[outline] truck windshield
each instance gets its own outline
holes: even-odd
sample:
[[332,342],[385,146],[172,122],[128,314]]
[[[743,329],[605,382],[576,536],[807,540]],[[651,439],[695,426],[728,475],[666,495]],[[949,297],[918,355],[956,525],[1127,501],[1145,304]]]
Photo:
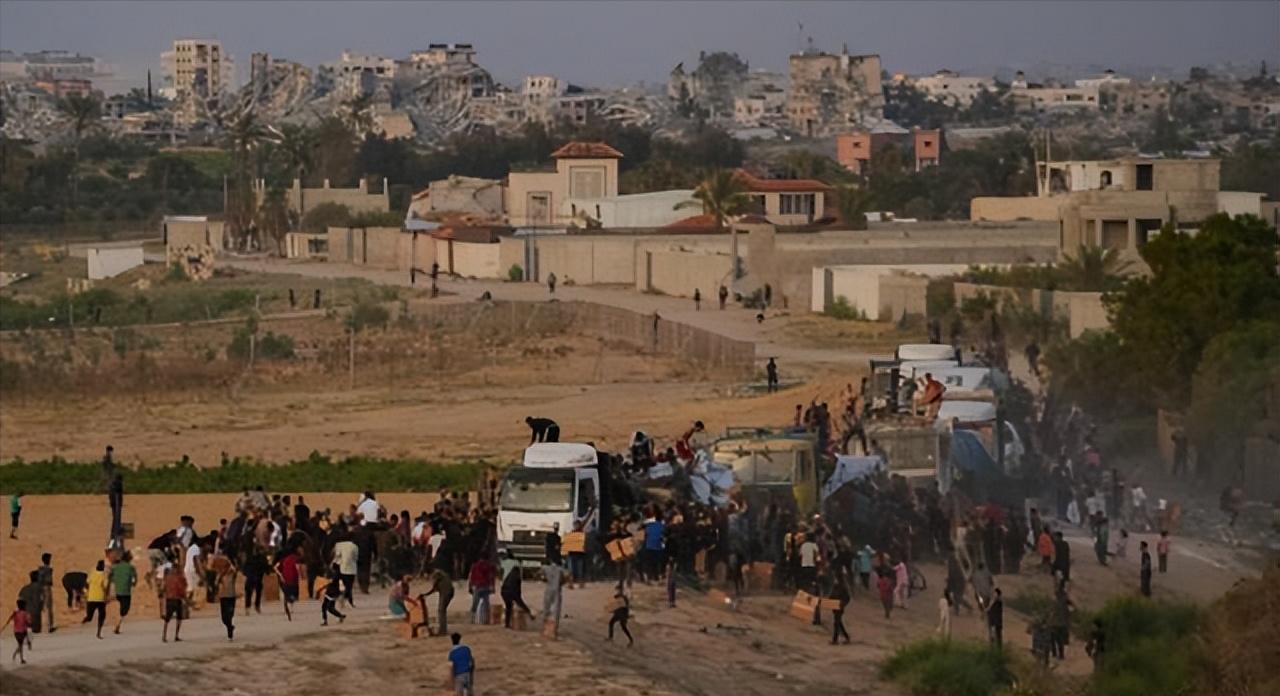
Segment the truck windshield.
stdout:
[[528,512],[568,512],[572,510],[573,496],[574,470],[561,469],[541,469],[519,468],[509,471],[503,483],[500,504],[501,509]]

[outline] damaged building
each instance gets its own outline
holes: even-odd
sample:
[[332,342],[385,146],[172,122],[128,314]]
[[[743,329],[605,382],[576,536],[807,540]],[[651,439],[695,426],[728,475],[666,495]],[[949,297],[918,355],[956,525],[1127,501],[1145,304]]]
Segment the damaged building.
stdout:
[[677,104],[706,112],[710,120],[731,119],[735,108],[734,99],[741,95],[749,72],[749,64],[734,53],[722,52],[707,53],[703,51],[699,55],[699,65],[687,74],[681,62],[670,72],[668,84],[668,98]]
[[884,101],[881,79],[882,69],[880,56],[876,54],[850,55],[846,45],[838,56],[815,50],[811,47],[804,52],[790,56],[790,88],[787,101],[787,116],[792,129],[807,137],[828,136],[882,117]]

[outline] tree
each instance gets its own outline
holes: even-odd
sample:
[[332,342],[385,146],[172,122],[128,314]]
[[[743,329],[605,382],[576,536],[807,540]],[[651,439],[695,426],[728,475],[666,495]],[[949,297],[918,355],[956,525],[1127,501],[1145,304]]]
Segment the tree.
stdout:
[[71,179],[71,208],[76,207],[78,197],[79,179],[80,145],[84,134],[96,124],[101,115],[101,105],[98,99],[91,95],[70,94],[58,103],[59,110],[69,121],[69,125],[73,135],[73,169]]
[[296,125],[286,125],[279,129],[271,129],[275,138],[271,140],[276,146],[275,153],[285,168],[299,184],[299,209],[297,213],[299,222],[305,215],[305,187],[302,183],[308,170],[311,166],[315,144],[314,133],[305,127]]
[[232,159],[232,174],[228,189],[227,221],[233,238],[246,247],[253,236],[257,205],[254,188],[255,170],[254,154],[257,149],[269,136],[269,131],[259,122],[251,102],[242,102],[230,112],[225,131],[225,142]]
[[258,209],[256,221],[258,230],[267,237],[276,242],[278,254],[284,255],[285,251],[284,246],[285,237],[290,228],[289,212],[284,190],[273,187],[267,191]]
[[1150,268],[1150,275],[1130,277],[1120,291],[1103,295],[1113,328],[1125,351],[1134,357],[1130,362],[1149,405],[1182,408],[1189,400],[1191,381],[1207,346],[1214,338],[1252,320],[1273,319],[1280,315],[1280,278],[1276,270],[1277,240],[1275,230],[1255,216],[1241,216],[1234,219],[1220,213],[1205,220],[1195,236],[1175,233],[1171,225],[1142,248],[1142,257]]
[[1199,461],[1231,471],[1242,462],[1242,444],[1266,411],[1266,389],[1271,382],[1280,385],[1280,317],[1268,321],[1246,322],[1228,332],[1216,336],[1207,344],[1193,380],[1187,419],[1187,433],[1199,452]]
[[[733,170],[719,169],[711,172],[695,190],[692,199],[675,205],[675,209],[694,207],[700,207],[704,214],[714,216],[716,230],[723,230],[727,219],[743,211],[751,202],[740,177]],[[733,281],[740,277],[740,265],[736,230],[731,230],[732,264]]]
[[357,139],[361,139],[374,130],[374,123],[372,111],[372,95],[362,93],[342,102],[344,108],[343,119]]
[[1122,258],[1118,250],[1094,246],[1081,246],[1074,254],[1066,255],[1065,261],[1057,266],[1055,275],[1060,279],[1060,287],[1065,290],[1085,292],[1098,292],[1118,290],[1124,284],[1124,278],[1132,267],[1132,263]]
[[841,222],[847,225],[849,229],[858,230],[867,229],[866,213],[870,210],[872,203],[870,192],[865,188],[846,185],[835,189],[835,203]]
[[359,144],[357,136],[342,119],[331,117],[321,121],[314,132],[315,145],[311,171],[313,180],[329,180],[333,186],[348,186],[354,183],[357,177],[356,173]]
[[346,206],[338,203],[326,202],[312,208],[303,219],[301,225],[303,231],[315,234],[325,233],[329,227],[344,227],[349,226],[352,219],[351,210]]

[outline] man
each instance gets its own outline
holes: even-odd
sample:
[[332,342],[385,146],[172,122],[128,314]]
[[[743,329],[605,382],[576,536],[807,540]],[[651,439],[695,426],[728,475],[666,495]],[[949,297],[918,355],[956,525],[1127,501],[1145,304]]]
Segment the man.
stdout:
[[991,644],[998,649],[1002,649],[1003,609],[1002,591],[997,587],[994,592],[994,598],[987,610],[987,618],[989,637]]
[[874,551],[870,545],[866,545],[857,552],[857,563],[859,576],[864,589],[869,591],[870,583],[870,577],[873,565],[873,561]]
[[137,583],[137,572],[132,563],[132,553],[125,551],[120,561],[112,564],[109,573],[110,582],[119,610],[119,615],[117,623],[114,629],[115,634],[121,634],[121,627],[131,608],[132,590]]
[[1144,597],[1151,597],[1151,589],[1152,567],[1151,558],[1146,540],[1140,543],[1141,556],[1140,565],[1140,586],[1141,592]]
[[37,571],[39,575],[39,582],[43,592],[41,606],[48,611],[48,630],[51,634],[56,630],[54,621],[55,613],[52,590],[53,586],[54,571],[51,565],[52,555],[46,552],[41,555],[41,564]]
[[547,564],[557,565],[561,565],[562,561],[562,542],[559,532],[560,529],[558,521],[553,526],[552,530],[545,535],[544,540],[544,555]]
[[305,504],[304,498],[300,495],[297,502],[294,507],[294,517],[296,530],[309,531],[311,512],[309,506]]
[[550,419],[541,417],[537,418],[531,417],[526,417],[525,422],[531,429],[531,437],[530,444],[542,442],[550,443],[559,441],[560,429],[557,423]]
[[509,556],[508,552],[504,548],[500,564],[503,578],[500,591],[504,606],[504,628],[512,628],[513,609],[518,606],[529,618],[533,615],[522,598],[522,570],[519,562]]
[[472,600],[470,612],[473,623],[487,624],[490,612],[490,597],[492,593],[495,576],[495,568],[486,557],[481,556],[472,563],[468,579],[469,589],[472,596]]
[[1140,520],[1148,532],[1151,526],[1146,509],[1146,504],[1147,496],[1143,488],[1139,483],[1135,482],[1131,489],[1131,501],[1132,505],[1131,516],[1131,526],[1135,526]]
[[778,383],[778,368],[775,359],[771,356],[766,366],[766,368],[768,391],[772,393],[777,391]]
[[174,531],[173,537],[174,543],[185,549],[191,546],[195,538],[194,525],[194,518],[189,515],[182,515],[180,518],[180,525]]
[[1037,539],[1037,551],[1042,560],[1042,567],[1051,574],[1054,569],[1053,556],[1055,547],[1049,525],[1044,525]]
[[16,539],[17,532],[19,525],[22,507],[21,502],[24,493],[20,491],[11,495],[9,500],[11,521],[11,532],[9,536],[10,539]]
[[1071,563],[1070,558],[1070,546],[1065,540],[1062,532],[1059,531],[1054,533],[1053,551],[1054,549],[1053,568],[1054,572],[1059,574],[1062,580],[1069,580]]
[[108,495],[112,515],[111,538],[113,541],[118,539],[122,534],[122,515],[124,488],[123,487],[123,476],[117,472],[111,480]]
[[432,585],[429,590],[424,596],[429,596],[434,593],[438,595],[438,616],[439,626],[436,635],[446,635],[448,631],[447,615],[448,607],[454,596],[454,589],[451,577],[445,569],[437,567],[428,578]]
[[558,630],[562,605],[562,589],[565,579],[565,574],[562,566],[549,564],[542,567],[546,583],[544,591],[543,606],[543,636],[553,640],[558,640]]
[[192,543],[186,552],[183,571],[189,592],[194,595],[204,576],[204,553],[201,543]]
[[557,278],[554,272],[548,274],[547,281],[548,286],[549,290],[549,294],[554,295],[556,285],[557,281]]
[[661,577],[664,564],[663,559],[666,543],[666,527],[656,507],[651,510],[649,515],[643,524],[643,542],[641,563],[646,582],[651,582]]
[[1033,339],[1025,348],[1025,356],[1029,367],[1032,373],[1038,378],[1039,376],[1039,358],[1041,353],[1041,349]]
[[832,610],[833,626],[833,632],[831,640],[831,645],[836,645],[842,635],[846,645],[850,643],[851,639],[843,623],[843,616],[847,607],[851,600],[851,595],[847,578],[843,568],[837,571],[831,597],[838,602],[838,607]]
[[35,569],[29,573],[29,583],[18,591],[18,599],[25,602],[27,610],[31,618],[30,630],[37,633],[41,631],[41,612],[44,600],[43,588],[39,581],[40,571]]
[[816,595],[818,546],[812,537],[812,535],[801,533],[802,541],[799,546],[799,555],[800,567],[797,582],[798,589]]
[[358,566],[359,548],[345,533],[333,547],[333,562],[338,567],[343,590],[343,596],[349,606],[354,608],[353,593]]
[[451,636],[452,646],[447,656],[452,666],[452,670],[455,696],[474,696],[474,674],[476,665],[470,648],[461,643],[462,635],[454,632]]
[[701,297],[700,289],[696,288],[693,295],[693,299],[695,306],[695,311],[700,311],[700,307]]
[[1184,431],[1180,427],[1172,434],[1173,448],[1173,468],[1172,472],[1175,477],[1179,477],[1186,473],[1188,459],[1188,452],[1187,439]]
[[973,586],[979,608],[986,610],[991,603],[994,591],[994,579],[992,574],[989,569],[985,566],[985,563],[980,561],[977,565],[976,569],[972,574],[970,580]]
[[946,388],[942,383],[933,378],[932,373],[926,373],[924,378],[925,382],[923,392],[923,403],[926,410],[925,416],[927,420],[932,421],[936,419],[941,406]]
[[337,610],[337,601],[341,595],[340,582],[340,574],[335,564],[330,570],[327,581],[323,588],[322,611],[322,626],[328,626],[328,616],[332,614],[338,618],[340,623],[345,620],[345,615]]
[[164,609],[164,619],[162,635],[162,642],[168,642],[167,634],[170,621],[176,619],[175,642],[180,642],[180,631],[188,588],[184,574],[175,568],[169,568],[166,572],[163,583]]
[[720,285],[718,293],[719,304],[719,308],[722,312],[725,309],[726,303],[729,293],[727,289],[724,285]]
[[357,505],[357,514],[360,518],[360,525],[363,526],[371,524],[377,524],[380,520],[380,507],[372,491],[365,491],[361,499]]
[[102,476],[102,490],[107,490],[116,473],[116,470],[113,458],[114,447],[110,445],[106,445],[104,456],[101,462]]

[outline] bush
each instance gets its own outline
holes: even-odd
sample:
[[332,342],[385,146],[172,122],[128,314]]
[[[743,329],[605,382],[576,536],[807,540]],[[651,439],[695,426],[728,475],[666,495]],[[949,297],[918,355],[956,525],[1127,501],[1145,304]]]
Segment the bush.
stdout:
[[349,227],[352,219],[352,214],[349,208],[342,204],[327,202],[309,208],[303,218],[301,224],[303,231],[315,234],[325,233],[329,227]]
[[404,227],[404,215],[393,211],[368,211],[351,216],[348,222],[348,227]]
[[1011,685],[1013,681],[1008,654],[980,643],[960,640],[944,641],[930,639],[909,644],[896,651],[881,668],[882,675],[907,687],[913,696],[987,696]]
[[[388,492],[434,491],[441,487],[462,487],[474,485],[480,470],[480,463],[434,465],[420,460],[353,457],[336,460],[313,452],[307,459],[278,464],[235,458],[215,467],[201,468],[189,463],[178,462],[164,466],[131,468],[123,467],[126,489],[131,493],[210,493],[239,492],[248,487],[262,485],[268,490],[287,491],[359,491],[371,489]],[[0,467],[0,491],[21,491],[29,495],[60,494],[98,494],[102,470],[97,462],[69,462],[57,458],[48,461],[30,462],[15,460]]]
[[1101,622],[1107,638],[1107,648],[1101,671],[1091,680],[1090,693],[1100,696],[1141,696],[1147,694],[1181,694],[1195,679],[1203,658],[1196,637],[1200,629],[1202,615],[1199,609],[1191,605],[1159,603],[1142,598],[1121,597],[1110,600],[1096,616]]
[[362,301],[355,305],[348,320],[348,327],[356,331],[360,331],[370,327],[385,327],[389,321],[390,317],[389,311],[381,305],[373,302]]
[[508,280],[512,282],[521,282],[525,279],[523,269],[520,264],[513,264],[508,271]]
[[[257,338],[254,347],[254,360],[288,360],[294,358],[294,341],[290,336],[282,334],[278,335],[269,331],[264,335]],[[229,358],[248,361],[251,330],[244,328],[237,330],[227,349],[227,354]]]
[[862,309],[851,306],[848,300],[845,296],[841,295],[836,297],[832,304],[824,313],[828,316],[833,318],[842,320],[869,321],[866,313]]

